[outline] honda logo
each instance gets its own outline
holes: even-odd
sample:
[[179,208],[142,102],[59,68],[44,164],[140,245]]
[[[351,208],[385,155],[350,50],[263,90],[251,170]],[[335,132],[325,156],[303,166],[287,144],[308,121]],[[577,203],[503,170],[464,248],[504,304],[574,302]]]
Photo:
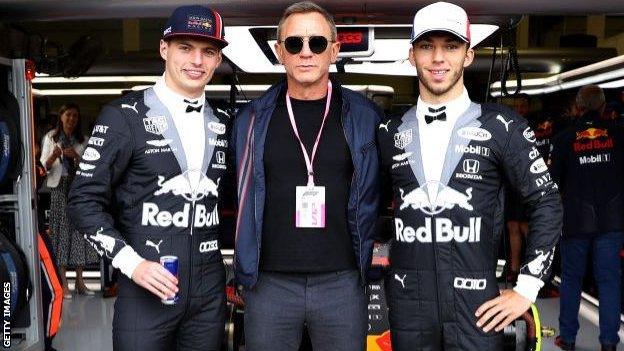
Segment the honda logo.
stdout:
[[223,151],[217,151],[215,154],[216,160],[218,164],[225,164],[225,152]]
[[470,159],[466,159],[463,163],[463,171],[467,173],[474,174],[478,173],[480,164],[478,160]]

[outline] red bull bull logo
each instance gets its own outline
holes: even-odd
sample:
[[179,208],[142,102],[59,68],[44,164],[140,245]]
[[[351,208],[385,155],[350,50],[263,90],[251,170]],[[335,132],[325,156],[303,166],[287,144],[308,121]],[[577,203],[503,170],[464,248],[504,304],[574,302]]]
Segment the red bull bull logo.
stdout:
[[[466,189],[465,194],[458,191],[439,182],[429,182],[406,194],[403,189],[399,189],[401,196],[402,203],[399,208],[401,211],[409,207],[413,209],[419,209],[426,214],[431,215],[439,214],[443,211],[452,209],[456,206],[467,210],[472,211],[473,207],[469,202],[472,198],[472,187]],[[430,196],[426,186],[436,183],[438,191],[435,197]]]
[[216,197],[218,197],[218,185],[220,181],[220,177],[216,183],[199,171],[195,171],[194,174],[199,180],[194,186],[192,185],[191,176],[192,171],[188,171],[167,180],[162,176],[158,176],[158,180],[157,184],[159,189],[153,193],[156,197],[163,194],[171,193],[176,196],[182,196],[188,201],[193,202],[198,201],[209,195]]
[[576,132],[576,140],[591,140],[602,137],[608,137],[608,132],[606,129],[592,128],[594,127],[578,132]]

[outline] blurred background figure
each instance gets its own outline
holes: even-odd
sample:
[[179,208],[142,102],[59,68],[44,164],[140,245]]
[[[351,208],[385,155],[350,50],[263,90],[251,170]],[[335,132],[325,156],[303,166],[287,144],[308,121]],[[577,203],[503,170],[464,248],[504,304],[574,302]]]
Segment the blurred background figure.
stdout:
[[563,231],[560,243],[561,265],[560,308],[559,321],[560,333],[555,342],[562,350],[574,350],[579,324],[578,318],[582,284],[587,268],[588,257],[592,257],[594,277],[598,287],[600,337],[601,351],[614,350],[619,342],[621,273],[619,252],[622,246],[622,237],[624,229],[624,140],[624,130],[613,119],[604,119],[602,115],[605,109],[605,97],[601,88],[595,85],[589,85],[580,89],[576,97],[576,104],[580,117],[554,138],[551,156],[551,175],[559,186],[564,206]]
[[56,126],[43,137],[41,156],[40,160],[47,171],[46,184],[51,190],[50,219],[50,235],[54,252],[60,272],[63,288],[64,298],[72,298],[66,278],[66,270],[69,265],[76,269],[76,291],[80,294],[93,295],[93,291],[88,290],[84,282],[82,274],[84,265],[100,261],[97,254],[74,228],[68,219],[66,208],[68,191],[87,143],[87,139],[82,133],[80,111],[78,105],[71,103],[66,103],[59,110],[59,118]]
[[[528,219],[526,213],[525,207],[522,203],[519,195],[508,186],[505,196],[505,213],[510,245],[510,262],[507,274],[508,282],[515,282],[517,278],[520,267],[523,238],[528,234]],[[530,106],[529,97],[523,93],[514,98],[512,108],[520,115],[526,118],[530,110]]]

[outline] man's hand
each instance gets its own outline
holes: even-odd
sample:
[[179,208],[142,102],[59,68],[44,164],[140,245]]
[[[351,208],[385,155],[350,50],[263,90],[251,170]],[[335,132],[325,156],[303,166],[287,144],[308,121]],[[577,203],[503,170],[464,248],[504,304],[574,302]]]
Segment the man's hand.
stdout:
[[173,275],[159,263],[151,261],[145,260],[136,267],[136,268],[132,274],[132,279],[135,283],[151,292],[161,299],[173,298],[178,291],[178,282],[177,278]]
[[501,290],[501,295],[482,304],[476,311],[475,316],[480,319],[476,322],[477,327],[482,328],[484,332],[489,332],[493,327],[497,333],[502,330],[517,318],[527,311],[532,302],[511,289]]

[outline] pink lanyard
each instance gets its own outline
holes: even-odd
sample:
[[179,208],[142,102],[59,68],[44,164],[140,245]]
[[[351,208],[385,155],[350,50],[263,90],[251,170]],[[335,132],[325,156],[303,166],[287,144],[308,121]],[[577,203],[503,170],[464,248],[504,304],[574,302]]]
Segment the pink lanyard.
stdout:
[[286,92],[286,102],[290,120],[294,132],[300,144],[304,157],[308,173],[308,186],[314,186],[314,180],[313,163],[323,129],[326,119],[328,115],[331,101],[332,91],[332,86],[331,81],[328,81],[328,89],[326,105],[323,120],[314,145],[311,158],[309,157],[305,146],[301,140],[296,124],[289,95]]

